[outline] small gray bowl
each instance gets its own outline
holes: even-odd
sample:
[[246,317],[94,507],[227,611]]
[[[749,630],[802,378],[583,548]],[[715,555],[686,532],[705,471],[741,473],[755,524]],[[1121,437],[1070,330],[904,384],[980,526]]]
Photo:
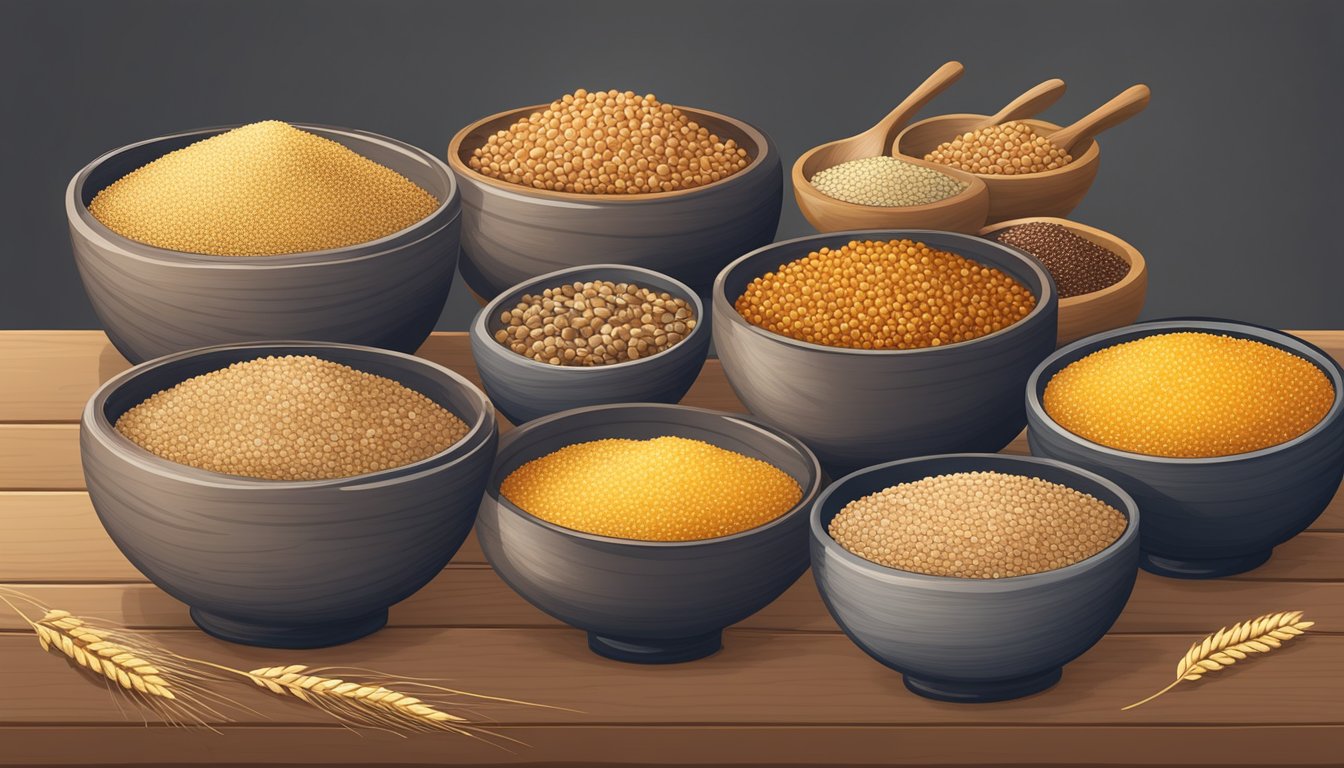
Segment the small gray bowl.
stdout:
[[[1120,487],[1098,475],[1053,460],[993,454],[948,454],[895,461],[857,471],[831,484],[817,500],[810,515],[812,572],[826,606],[842,630],[869,656],[903,674],[907,689],[928,698],[956,702],[988,702],[1022,697],[1047,689],[1060,679],[1063,666],[1089,649],[1109,630],[1125,606],[1137,576],[1139,517],[1137,504]],[[829,523],[849,502],[898,484],[939,474],[986,471],[1035,477],[1088,493],[1127,515],[1129,525],[1116,542],[1090,558],[1056,570],[1003,579],[973,579],[927,575],[881,566],[847,551],[828,534]]]
[[[970,235],[928,230],[868,230],[822,234],[779,242],[742,256],[720,272],[713,293],[713,336],[717,353],[731,386],[750,412],[802,439],[816,453],[832,477],[882,461],[946,452],[991,452],[1001,449],[1020,433],[1027,420],[1020,394],[1033,368],[1054,350],[1057,320],[1057,292],[1052,279],[1037,260],[1014,249]],[[915,350],[858,350],[816,345],[769,332],[746,321],[733,306],[751,280],[822,247],[837,247],[856,239],[887,240],[909,238],[997,268],[1021,282],[1037,296],[1037,305],[1028,316],[1010,327],[967,342]]]
[[[1214,319],[1176,319],[1146,322],[1090,336],[1062,348],[1043,361],[1031,377],[1026,390],[1031,453],[1083,466],[1116,482],[1133,496],[1144,513],[1141,567],[1159,575],[1183,578],[1214,578],[1252,570],[1267,561],[1274,548],[1307,528],[1323,511],[1340,486],[1344,468],[1344,369],[1321,349],[1285,332],[1239,322]],[[1275,346],[1312,362],[1322,370],[1335,388],[1335,401],[1320,423],[1294,440],[1253,452],[1212,458],[1168,458],[1131,453],[1096,444],[1064,429],[1046,413],[1041,400],[1052,377],[1069,364],[1099,349],[1148,336],[1181,331],[1204,332],[1255,340]]]
[[288,255],[239,257],[193,254],[154,247],[119,235],[94,218],[87,207],[97,193],[130,172],[170,152],[238,126],[194,130],[134,143],[103,154],[77,173],[67,187],[65,206],[75,259],[88,297],[114,346],[133,363],[192,348],[224,343],[281,339],[303,339],[368,345],[408,352],[414,352],[434,328],[449,293],[458,256],[461,200],[456,181],[444,163],[423,150],[373,133],[298,123],[294,126],[336,142],[409,178],[440,200],[439,208],[416,224],[380,239],[346,247]]
[[[126,557],[156,585],[191,607],[192,620],[207,633],[237,643],[286,648],[308,648],[348,642],[377,630],[386,622],[389,606],[411,595],[440,572],[470,532],[493,460],[499,435],[494,410],[484,394],[459,374],[428,361],[405,354],[365,347],[298,341],[279,341],[213,347],[164,357],[136,366],[108,381],[94,394],[81,415],[80,444],[85,479],[92,503],[107,532]],[[174,463],[148,452],[116,431],[113,424],[123,413],[162,389],[236,362],[287,354],[312,355],[393,379],[450,409],[469,425],[468,435],[441,453],[410,465],[352,477],[313,481],[275,481],[227,475]]]
[[464,215],[461,272],[470,289],[485,301],[529,278],[564,268],[596,263],[620,263],[652,269],[680,280],[705,297],[719,269],[737,256],[773,240],[781,212],[783,181],[782,164],[776,147],[764,133],[747,123],[708,111],[679,107],[683,112],[724,139],[732,139],[749,152],[752,160],[748,167],[718,182],[678,192],[631,195],[596,195],[539,190],[491,178],[469,168],[470,155],[493,134],[549,105],[538,105],[498,113],[464,127],[451,141],[446,156],[462,187]]
[[[636,663],[690,662],[720,649],[722,629],[757,612],[778,597],[808,568],[806,514],[822,483],[821,469],[812,453],[798,440],[741,415],[673,405],[618,404],[575,409],[539,419],[506,434],[478,518],[477,533],[488,561],[511,588],[545,613],[588,633],[590,649],[605,657]],[[645,439],[670,435],[700,440],[768,462],[792,476],[804,491],[796,507],[769,523],[729,536],[688,542],[648,542],[595,535],[555,525],[527,513],[502,496],[500,483],[520,465],[571,444],[607,438]]]
[[[517,424],[572,408],[623,402],[677,403],[692,386],[705,362],[710,340],[709,324],[700,297],[683,283],[653,271],[621,265],[596,265],[560,270],[529,280],[500,294],[477,314],[470,327],[471,348],[485,390],[502,415]],[[523,295],[571,283],[595,280],[632,283],[654,290],[667,292],[690,303],[697,324],[681,342],[658,354],[631,361],[608,365],[587,367],[549,365],[515,353],[495,340],[494,333],[502,327],[500,312],[514,307]]]

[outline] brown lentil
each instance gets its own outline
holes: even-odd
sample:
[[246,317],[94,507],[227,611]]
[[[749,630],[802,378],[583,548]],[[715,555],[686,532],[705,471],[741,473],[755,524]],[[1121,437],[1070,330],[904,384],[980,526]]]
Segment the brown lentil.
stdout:
[[989,334],[1018,322],[1032,311],[1037,299],[1027,288],[1007,274],[952,253],[934,249],[922,243],[904,239],[887,241],[852,241],[837,249],[822,248],[753,280],[735,303],[736,310],[751,324],[794,339],[829,346],[862,349],[915,349],[961,342]]
[[689,302],[666,292],[659,292],[630,283],[616,283],[609,281],[587,281],[547,288],[539,294],[527,294],[511,309],[500,313],[502,327],[493,334],[496,341],[514,352],[544,363],[560,366],[597,366],[642,359],[662,352],[681,342],[697,324]]
[[312,356],[273,356],[241,362],[187,380],[154,395],[124,413],[114,425],[121,434],[152,453],[178,463],[220,473],[273,480],[311,480],[348,477],[410,464],[441,452],[466,435],[468,427],[462,420],[424,395],[387,378]]
[[968,472],[934,476],[893,486],[848,503],[832,520],[828,529],[831,536],[847,550],[874,563],[896,569],[939,576],[982,579],[1005,578],[1058,569],[1089,558],[1116,541],[1127,527],[1126,515],[1087,493],[1038,478],[993,472]]
[[467,164],[472,170],[504,181],[538,189],[589,194],[633,194],[667,192],[695,188],[721,180],[749,166],[751,158],[733,139],[723,140],[677,108],[661,102],[651,94],[641,96],[629,91],[590,92],[581,88],[489,137],[484,145],[474,150]]
[[1074,160],[1067,152],[1036,132],[1030,125],[1015,120],[964,134],[935,148],[924,159],[979,174],[998,175],[1018,175],[1042,172],[1063,167]]
[[1130,265],[1114,252],[1071,231],[1067,227],[1051,222],[1029,222],[1004,229],[992,235],[994,240],[1023,250],[1037,258],[1054,277],[1060,298],[1068,298],[1098,291],[1116,284],[1129,273]]
[[968,186],[965,182],[930,168],[889,156],[880,156],[849,161],[817,172],[810,180],[813,187],[832,198],[859,205],[887,207],[902,207],[926,205],[960,194]]
[[730,535],[768,523],[789,511],[801,500],[802,490],[791,476],[768,463],[697,440],[666,435],[648,440],[606,439],[570,445],[518,467],[502,482],[501,491],[510,502],[540,519],[575,530],[611,537],[650,541],[690,541]]
[[275,120],[242,126],[171,152],[133,171],[99,192],[90,203],[89,212],[108,228],[125,237],[160,248],[193,253],[226,256],[267,256],[336,248],[372,241],[399,231],[429,216],[440,204],[435,197],[405,177],[335,142]]
[[1051,378],[1042,397],[1045,410],[1061,427],[1093,442],[1132,453],[1177,458],[1215,457],[1255,451],[1294,439],[1318,424],[1333,404],[1336,392],[1324,373],[1310,361],[1275,346],[1248,339],[1198,332],[1179,332],[1150,336],[1106,347],[1068,365]]

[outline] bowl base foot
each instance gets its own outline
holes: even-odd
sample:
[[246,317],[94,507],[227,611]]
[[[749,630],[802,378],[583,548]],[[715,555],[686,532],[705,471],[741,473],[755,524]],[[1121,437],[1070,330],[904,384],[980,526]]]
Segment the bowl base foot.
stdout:
[[943,701],[963,703],[985,703],[1020,698],[1048,689],[1061,679],[1063,669],[1058,667],[1043,673],[1009,680],[981,682],[951,681],[915,677],[904,674],[904,682],[907,689],[923,697]]
[[701,636],[663,640],[619,639],[588,633],[588,643],[590,650],[601,656],[623,662],[651,664],[664,664],[686,662],[709,656],[722,648],[722,631],[718,631]]
[[383,610],[358,618],[329,623],[294,625],[257,624],[224,617],[192,607],[189,612],[193,622],[207,634],[229,642],[264,647],[290,649],[307,649],[337,645],[350,642],[375,632],[386,624],[388,612]]
[[1140,560],[1140,567],[1149,572],[1166,577],[1190,579],[1202,579],[1215,578],[1237,574],[1255,569],[1267,561],[1271,556],[1272,548],[1253,554],[1230,558],[1189,560],[1164,557],[1148,553],[1142,553]]

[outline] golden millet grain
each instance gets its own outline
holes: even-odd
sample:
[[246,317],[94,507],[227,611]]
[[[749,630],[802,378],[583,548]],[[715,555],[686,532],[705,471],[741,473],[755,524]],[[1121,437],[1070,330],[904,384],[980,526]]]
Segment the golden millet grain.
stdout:
[[893,486],[848,503],[831,521],[828,532],[842,547],[865,559],[895,569],[940,576],[986,579],[1013,577],[1062,568],[1095,555],[1117,540],[1128,526],[1125,515],[1099,499],[1063,485],[1032,477],[984,471],[939,475]]
[[289,254],[347,246],[372,241],[408,227],[430,215],[440,204],[435,197],[405,177],[335,142],[275,120],[245,125],[169,153],[132,172],[99,192],[89,204],[90,213],[108,228],[125,237],[157,247],[191,253],[225,256],[261,256]]
[[119,432],[148,451],[171,461],[219,473],[273,480],[312,480],[348,477],[411,464],[445,450],[466,435],[469,427],[459,418],[424,395],[387,378],[312,356],[272,356],[238,363],[187,380],[155,394],[123,414],[114,425]]
[[684,299],[629,283],[614,283],[610,281],[588,281],[563,285],[524,295],[515,307],[500,313],[501,328],[494,333],[495,340],[514,352],[544,363],[561,366],[597,366],[642,359],[662,352],[681,342],[697,324],[691,306]]
[[822,248],[753,280],[734,304],[737,311],[748,322],[775,333],[815,344],[860,349],[915,349],[967,341],[1003,329],[1021,320],[1035,307],[1036,297],[1021,283],[1001,271],[915,241],[905,239],[886,241],[852,241],[837,249]]
[[1061,168],[1074,160],[1067,152],[1036,132],[1030,125],[1016,121],[1004,123],[969,132],[939,146],[926,155],[924,159],[975,173],[994,175],[1017,175],[1035,173]]
[[1045,410],[1061,427],[1090,441],[1132,453],[1175,458],[1217,457],[1254,451],[1294,439],[1318,424],[1332,406],[1336,392],[1321,369],[1302,357],[1263,342],[1201,332],[1178,332],[1150,336],[1101,349],[1070,364],[1051,378],[1042,397]]
[[691,541],[726,536],[765,524],[788,512],[802,497],[802,489],[790,475],[763,461],[693,439],[669,436],[645,440],[606,439],[570,445],[518,467],[501,484],[501,493],[516,506],[541,519],[570,529],[612,537],[648,541]]
[[723,140],[673,106],[659,102],[651,93],[641,96],[629,91],[590,92],[581,88],[489,137],[484,145],[474,150],[467,166],[489,177],[537,189],[589,194],[633,194],[666,192],[694,188],[721,180],[747,167],[751,161],[747,151],[731,139]]

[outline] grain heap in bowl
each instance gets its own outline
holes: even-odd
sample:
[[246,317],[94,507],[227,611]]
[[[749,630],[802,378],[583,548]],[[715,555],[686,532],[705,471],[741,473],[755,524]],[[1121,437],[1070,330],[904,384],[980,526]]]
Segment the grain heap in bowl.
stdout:
[[561,366],[598,366],[637,360],[660,353],[678,344],[695,328],[697,320],[688,301],[664,291],[657,291],[631,283],[598,280],[572,283],[545,289],[537,294],[525,294],[514,307],[499,314],[502,327],[493,334],[496,341],[516,353],[547,364]]
[[1335,398],[1334,388],[1323,372],[1310,361],[1278,347],[1254,340],[1201,332],[1176,332],[1149,336],[1103,348],[1066,366],[1049,380],[1042,400],[1046,413],[1063,428],[1094,443],[1132,453],[1173,458],[1207,458],[1251,452],[1288,442],[1312,429],[1327,414]]
[[1001,330],[1025,318],[1036,305],[1036,298],[1027,287],[1001,270],[907,239],[884,241],[852,241],[836,249],[822,248],[752,280],[734,305],[745,321],[782,336],[820,345],[857,349],[900,350],[933,347],[971,340]]
[[536,189],[598,195],[643,194],[691,189],[716,182],[746,168],[752,162],[747,151],[732,139],[724,140],[674,106],[660,102],[654,95],[612,90],[591,92],[581,88],[489,137],[470,157],[467,167],[488,177]]
[[239,363],[186,380],[154,395],[124,413],[114,425],[117,431],[148,451],[173,462],[215,472],[253,478],[290,481],[348,477],[416,463],[445,450],[465,436],[469,428],[461,419],[424,395],[387,378],[312,356],[269,356]]
[[1035,173],[1062,168],[1074,159],[1068,152],[1052,143],[1048,138],[1039,134],[1028,124],[1016,121],[1004,123],[965,133],[950,141],[943,143],[925,155],[924,159],[977,174],[998,175],[1018,175]]
[[406,228],[431,215],[440,203],[434,196],[400,174],[335,142],[278,121],[265,121],[238,127],[169,153],[141,167],[98,192],[89,205],[89,212],[111,231],[135,241],[170,250],[217,256],[272,256],[344,247],[376,240]]
[[859,205],[886,207],[903,207],[927,205],[958,195],[968,186],[965,182],[930,168],[889,156],[879,156],[849,161],[819,171],[808,181],[819,191],[832,198]]
[[1093,556],[1116,541],[1128,525],[1124,514],[1089,494],[1039,478],[985,471],[936,475],[890,487],[848,503],[830,522],[828,532],[843,548],[869,561],[895,569],[938,576],[981,579],[1006,578],[1059,569]]
[[611,537],[645,541],[693,541],[726,536],[763,525],[785,514],[801,500],[802,489],[790,475],[766,462],[693,439],[665,436],[646,440],[604,439],[570,445],[518,467],[500,485],[506,499],[531,515],[566,528]]
[[1051,222],[1027,222],[993,233],[992,240],[1023,250],[1037,258],[1054,277],[1061,299],[1095,292],[1116,284],[1128,274],[1131,268],[1128,262],[1112,251],[1071,231],[1065,226]]

